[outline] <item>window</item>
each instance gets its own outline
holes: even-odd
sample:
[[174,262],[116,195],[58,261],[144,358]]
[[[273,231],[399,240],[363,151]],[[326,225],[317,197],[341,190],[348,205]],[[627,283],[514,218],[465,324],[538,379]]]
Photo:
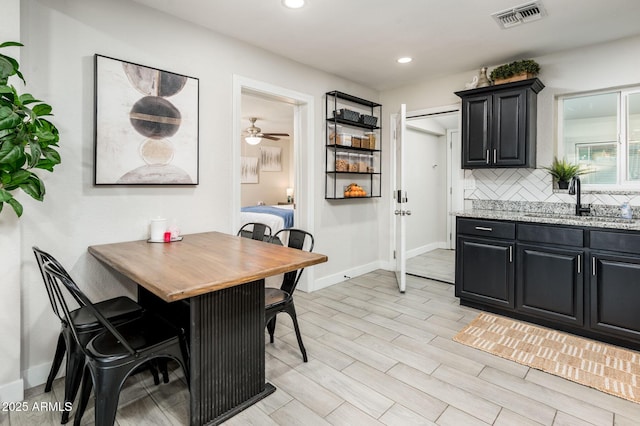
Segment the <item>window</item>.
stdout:
[[563,157],[571,162],[580,164],[591,172],[581,177],[583,184],[608,187],[617,186],[634,187],[640,189],[640,86],[631,89],[617,90],[585,95],[568,95],[559,99],[559,157]]

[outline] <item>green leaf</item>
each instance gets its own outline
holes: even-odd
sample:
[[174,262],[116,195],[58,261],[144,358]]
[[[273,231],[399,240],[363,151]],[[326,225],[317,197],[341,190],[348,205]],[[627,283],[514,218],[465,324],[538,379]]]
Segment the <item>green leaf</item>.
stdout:
[[21,157],[23,157],[23,153],[22,148],[18,145],[13,145],[9,143],[3,143],[0,147],[0,163],[12,163],[20,161]]
[[54,149],[50,147],[47,147],[42,149],[42,153],[46,159],[50,160],[52,163],[57,164],[61,163],[61,158],[59,153]]
[[[9,129],[14,128],[20,125],[22,121],[20,118],[20,116],[13,112],[10,108],[6,107],[0,107],[0,130]],[[9,108],[9,112],[5,111]]]
[[46,170],[52,172],[53,172],[53,169],[56,164],[59,164],[59,162],[52,162],[51,160],[45,159],[40,159],[36,165],[35,164],[35,168]]
[[43,103],[34,106],[32,110],[35,115],[38,116],[44,116],[51,115],[52,108],[50,105]]
[[15,73],[15,70],[12,64],[9,60],[4,57],[0,56],[0,78],[5,79]]
[[20,47],[24,46],[22,43],[18,42],[10,41],[6,41],[8,42],[2,42],[4,43],[0,44],[0,48],[9,47]]
[[17,171],[11,175],[11,184],[14,185],[19,185],[24,182],[28,180],[33,174],[30,172],[26,170],[19,170]]
[[42,155],[42,151],[41,147],[38,143],[34,142],[30,142],[29,144],[30,148],[30,152],[31,154],[30,156],[29,167],[35,167],[40,159]]
[[33,198],[39,201],[43,200],[45,192],[45,188],[42,182],[35,174],[31,174],[31,175],[27,181],[20,184],[19,187],[26,193]]
[[26,93],[19,96],[19,98],[20,102],[25,105],[32,103],[39,102],[43,102],[41,101],[36,99],[30,94]]
[[23,212],[23,207],[15,198],[12,198],[6,202],[11,205],[15,212],[18,217],[22,217],[21,216]]
[[0,189],[0,202],[6,202],[12,198],[14,197],[7,191],[3,189]]

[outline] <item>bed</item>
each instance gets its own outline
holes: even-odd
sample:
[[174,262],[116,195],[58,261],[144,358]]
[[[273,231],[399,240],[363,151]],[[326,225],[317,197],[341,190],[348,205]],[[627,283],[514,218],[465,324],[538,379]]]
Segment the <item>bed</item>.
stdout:
[[244,226],[246,223],[255,222],[263,223],[271,227],[273,235],[281,229],[292,228],[294,224],[293,219],[293,205],[278,205],[276,206],[251,206],[241,208],[240,219],[240,227]]

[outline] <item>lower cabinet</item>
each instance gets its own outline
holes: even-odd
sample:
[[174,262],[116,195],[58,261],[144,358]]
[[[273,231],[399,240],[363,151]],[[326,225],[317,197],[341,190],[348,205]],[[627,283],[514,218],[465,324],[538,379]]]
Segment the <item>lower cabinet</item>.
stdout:
[[499,313],[635,349],[640,351],[640,232],[575,226],[538,224],[493,220],[458,218],[457,232],[455,293],[462,304]]
[[516,306],[518,311],[539,317],[572,325],[582,326],[584,322],[584,262],[585,254],[584,250],[562,249],[541,245],[517,244],[517,251]]
[[470,237],[457,238],[456,296],[500,307],[514,308],[514,278],[513,243],[490,239]]
[[615,255],[596,252],[592,252],[591,295],[591,305],[590,326],[593,330],[597,330],[613,335],[640,341],[640,256],[626,255]]

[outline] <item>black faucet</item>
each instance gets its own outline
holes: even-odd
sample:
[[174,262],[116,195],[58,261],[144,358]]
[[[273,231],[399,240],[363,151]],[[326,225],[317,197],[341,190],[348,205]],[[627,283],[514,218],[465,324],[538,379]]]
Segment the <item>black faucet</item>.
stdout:
[[580,180],[578,176],[574,176],[571,181],[568,192],[571,195],[576,195],[576,207],[575,211],[577,216],[581,216],[584,214],[589,214],[591,210],[589,206],[585,207],[582,207],[581,202],[581,184]]

